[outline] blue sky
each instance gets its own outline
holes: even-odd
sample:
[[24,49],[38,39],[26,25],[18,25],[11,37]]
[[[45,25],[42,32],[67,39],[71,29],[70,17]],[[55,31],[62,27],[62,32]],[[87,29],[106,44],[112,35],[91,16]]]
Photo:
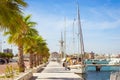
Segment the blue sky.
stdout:
[[[111,54],[112,53],[120,53],[120,1],[118,0],[78,0],[80,8],[80,13],[81,21],[83,32],[84,41],[85,49],[86,52],[90,52],[92,51],[96,53],[103,53],[101,54],[107,53]],[[72,38],[73,36],[72,35],[73,19],[77,17],[76,2],[76,0],[24,0],[28,3],[28,7],[23,10],[25,14],[25,15],[30,14],[32,14],[32,19],[30,20],[37,22],[38,24],[36,27],[36,29],[40,32],[38,33],[44,37],[42,38],[45,38],[47,42],[51,52],[60,50],[60,46],[59,42],[61,33],[61,31],[64,31],[65,23],[64,19],[66,16],[66,26],[67,32],[66,30],[67,42],[67,52],[72,52]],[[77,36],[76,34],[75,36],[75,42],[76,40],[75,46],[77,52]],[[75,33],[77,34],[77,21],[75,21]]]

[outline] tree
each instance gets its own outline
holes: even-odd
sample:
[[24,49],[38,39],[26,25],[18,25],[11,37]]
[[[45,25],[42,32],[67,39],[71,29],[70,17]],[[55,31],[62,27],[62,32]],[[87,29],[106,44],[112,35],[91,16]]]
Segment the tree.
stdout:
[[5,53],[0,52],[0,58],[5,58],[6,57]]
[[[5,32],[5,35],[9,35],[8,42],[11,43],[12,43],[18,46],[18,48],[19,54],[18,52],[19,61],[18,59],[19,72],[24,72],[25,70],[25,66],[24,68],[25,64],[24,66],[23,53],[23,49],[25,44],[29,44],[31,42],[32,43],[30,36],[27,35],[32,35],[36,33],[37,35],[38,32],[33,28],[31,27],[33,26],[32,22],[29,22],[29,18],[28,17],[30,16],[28,16],[24,18],[23,21],[26,25],[25,27],[27,27],[25,29],[23,28],[16,29],[19,31],[15,32],[12,32],[14,31],[10,30],[7,32]],[[35,23],[34,24],[35,26]]]
[[9,30],[9,29],[13,31],[17,31],[16,28],[17,27],[24,27],[20,25],[25,25],[22,19],[22,13],[21,9],[22,7],[26,7],[27,5],[27,3],[22,0],[0,0],[0,29],[3,29],[1,30],[5,29]]
[[7,59],[13,58],[14,54],[13,56],[13,53],[5,53],[7,58],[9,58]]
[[0,58],[3,58],[7,60],[7,64],[8,63],[10,58],[13,58],[14,54],[13,56],[13,53],[4,53],[0,52]]
[[[22,37],[23,32],[22,32],[24,27],[24,29],[26,29],[26,25],[23,20],[21,8],[24,7],[28,6],[27,5],[27,3],[22,0],[0,0],[0,28],[1,30],[5,30],[7,31],[6,35],[7,34],[11,35],[9,37],[9,42],[12,43],[16,43],[14,44],[18,45],[20,55],[19,53],[19,56],[21,56],[21,60],[20,60],[19,65],[21,66],[19,66],[21,70],[18,71],[23,72],[24,72],[24,69],[22,68],[24,65],[25,64],[21,63],[20,62],[23,62],[22,57],[24,56],[20,53],[23,53],[22,48],[23,48],[22,44],[23,45],[22,41],[21,43],[22,39],[19,39]],[[22,34],[20,34],[21,32]]]
[[[31,39],[32,43],[26,44],[25,43],[24,50],[25,53],[29,53],[30,54],[29,57],[30,63],[29,61],[30,65],[30,68],[33,68],[33,61],[34,59],[33,58],[35,49],[34,46],[36,45],[35,40],[35,38]],[[32,38],[32,37],[31,36],[31,38]]]
[[[41,57],[40,58],[42,59],[36,62],[42,61],[44,60],[44,58],[48,59],[50,55],[49,54],[49,50],[47,46],[47,43],[45,41],[44,39],[39,45],[40,49],[40,53],[37,54]],[[39,55],[39,54],[40,54],[41,55]],[[46,61],[47,61],[47,60],[46,59]],[[42,62],[40,62],[40,63],[41,63]]]
[[34,64],[35,62],[34,66],[39,65],[40,64],[42,59],[41,60],[42,56],[41,56],[43,53],[42,54],[43,48],[46,44],[45,40],[41,37],[43,36],[38,36],[36,40],[37,45],[35,49],[36,54],[35,55],[35,60]]
[[31,15],[29,15],[24,18],[24,22],[28,25],[28,31],[27,29],[28,33],[27,31],[26,36],[27,41],[24,46],[24,49],[25,53],[30,53],[30,68],[33,68],[33,55],[35,43],[36,42],[35,39],[37,35],[38,37],[38,33],[36,29],[34,29],[34,26],[37,24],[34,22],[30,21]]
[[43,54],[42,55],[44,63],[46,63],[48,61],[49,57],[50,56],[48,47],[45,45],[43,50]]
[[35,56],[42,51],[40,49],[41,47],[40,46],[42,41],[43,41],[42,37],[38,36],[34,36],[34,39],[31,41],[34,43],[30,44],[26,44],[25,48],[25,52],[30,54],[30,68],[33,68],[33,66],[36,67],[36,63],[37,65],[36,61],[38,58],[37,57],[39,56]]
[[[29,47],[28,51],[29,49],[30,52],[30,63],[31,61],[30,65],[31,63],[30,67],[31,69],[34,65],[34,67],[38,66],[41,62],[42,59],[43,61],[42,56],[45,55],[47,59],[46,53],[48,52],[45,52],[45,50],[48,51],[47,45],[45,41],[42,37],[43,36],[36,36],[35,40],[36,42],[35,41],[34,46],[32,45],[28,45]],[[34,52],[34,53],[33,54],[33,52]]]

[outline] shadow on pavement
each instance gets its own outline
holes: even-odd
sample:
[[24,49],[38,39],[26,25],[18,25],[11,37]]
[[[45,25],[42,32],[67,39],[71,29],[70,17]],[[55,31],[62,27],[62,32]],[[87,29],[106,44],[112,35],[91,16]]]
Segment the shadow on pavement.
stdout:
[[36,77],[32,77],[28,80],[36,80],[38,78]]
[[41,68],[37,73],[41,73],[44,69],[45,68]]
[[51,78],[36,78],[38,79],[42,80],[40,79],[45,80],[43,79],[48,80],[46,79],[53,80],[83,80],[79,78],[55,78],[49,77]]

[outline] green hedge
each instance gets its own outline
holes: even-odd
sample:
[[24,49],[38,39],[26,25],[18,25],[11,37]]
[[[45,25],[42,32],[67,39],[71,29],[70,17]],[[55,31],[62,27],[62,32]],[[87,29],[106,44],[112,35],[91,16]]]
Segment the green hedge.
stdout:
[[14,54],[13,56],[13,53],[6,53],[0,52],[0,58],[9,58],[7,59],[13,58]]

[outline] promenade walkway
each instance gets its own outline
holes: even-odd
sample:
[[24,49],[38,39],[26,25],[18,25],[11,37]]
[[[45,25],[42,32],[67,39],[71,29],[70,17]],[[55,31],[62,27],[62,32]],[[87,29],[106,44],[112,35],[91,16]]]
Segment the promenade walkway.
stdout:
[[79,78],[81,77],[77,75],[78,74],[75,74],[72,72],[68,70],[65,70],[64,67],[62,67],[59,63],[55,62],[49,62],[49,64],[45,67],[43,67],[44,70],[37,73],[33,73],[33,78],[30,80],[83,80]]

